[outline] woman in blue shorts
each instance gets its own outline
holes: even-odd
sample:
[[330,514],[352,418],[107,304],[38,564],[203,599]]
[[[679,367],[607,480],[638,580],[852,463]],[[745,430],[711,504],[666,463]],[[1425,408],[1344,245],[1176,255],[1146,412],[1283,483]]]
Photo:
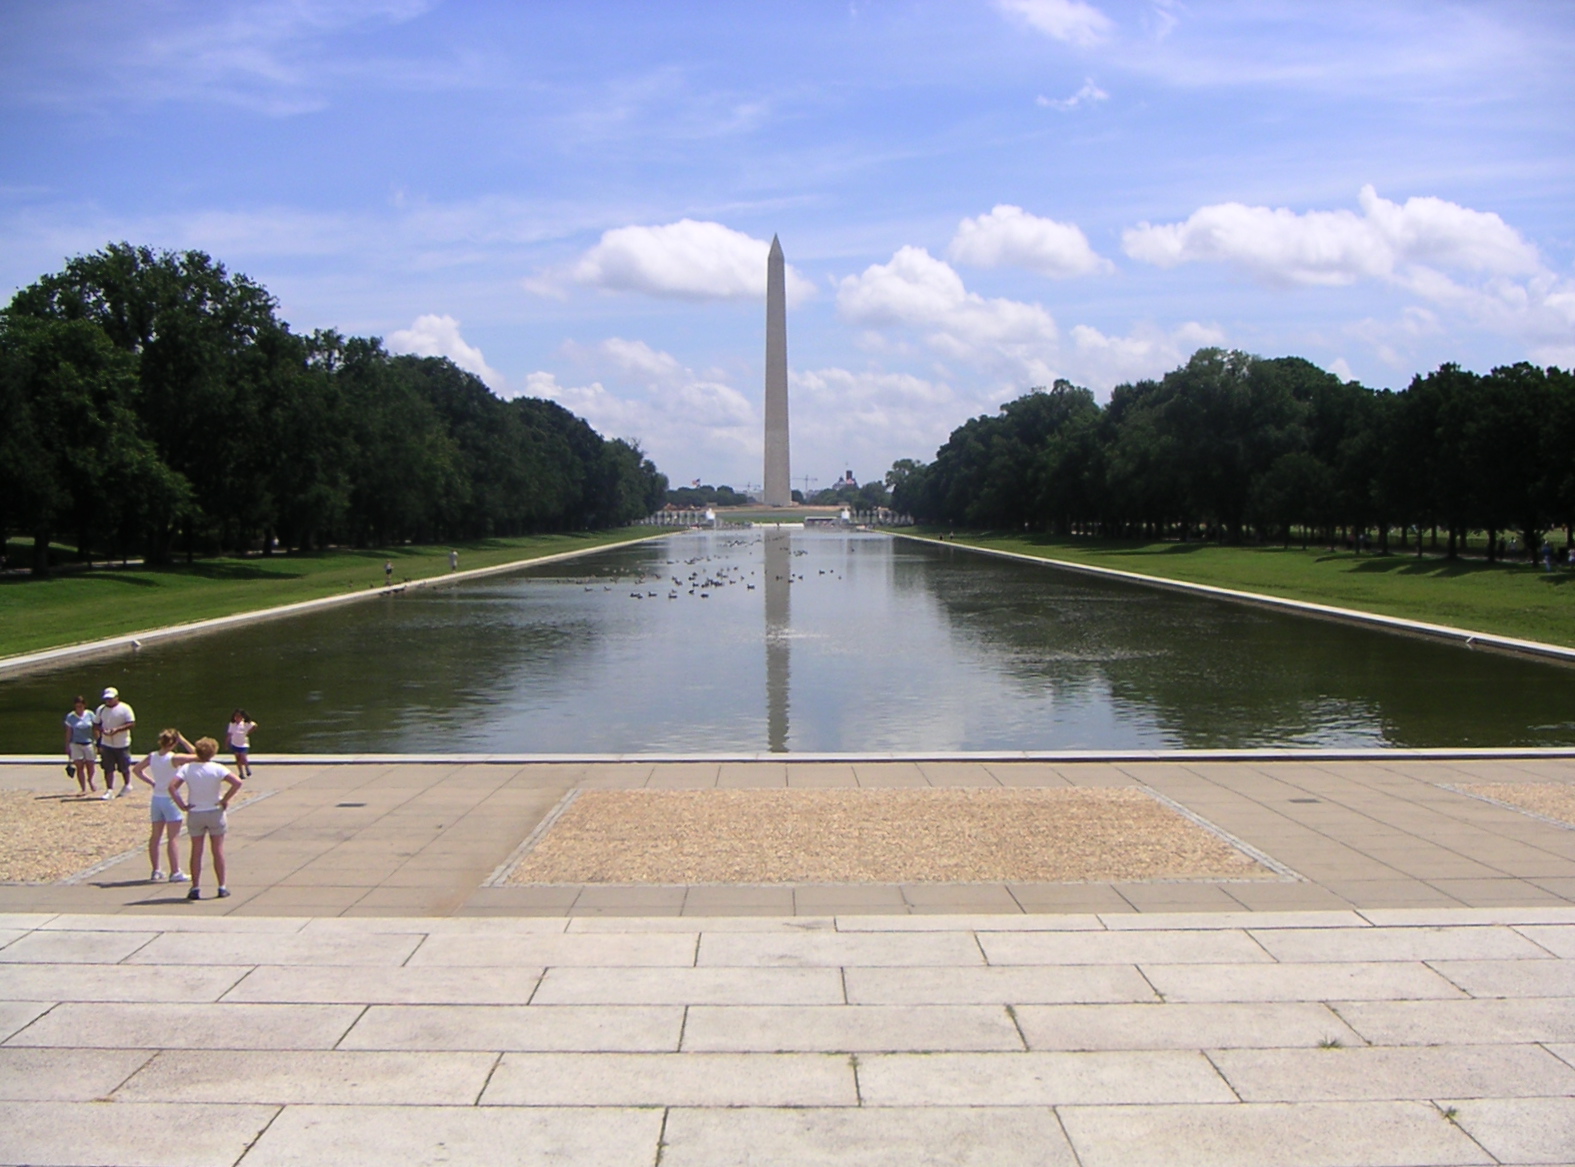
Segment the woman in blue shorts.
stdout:
[[[159,863],[159,847],[161,836],[165,836],[170,882],[185,882],[189,877],[179,869],[176,846],[184,818],[169,792],[178,764],[191,760],[194,747],[176,730],[172,728],[160,731],[157,750],[135,765],[133,772],[137,778],[153,787],[150,808],[151,828],[148,847],[152,882],[162,882],[167,878]],[[182,756],[174,752],[177,747],[185,752]]]

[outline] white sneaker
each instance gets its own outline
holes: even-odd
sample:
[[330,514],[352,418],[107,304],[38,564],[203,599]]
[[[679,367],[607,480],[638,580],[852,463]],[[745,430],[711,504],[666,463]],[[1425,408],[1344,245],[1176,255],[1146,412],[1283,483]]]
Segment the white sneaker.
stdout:
[[178,870],[171,873],[168,880],[171,883],[178,883],[189,882],[190,878],[188,874]]
[[154,883],[166,881],[166,874],[161,870],[153,870],[149,881]]
[[111,800],[116,796],[111,791],[107,791],[101,796],[101,799],[106,801]]
[[130,787],[128,785],[121,788],[116,797],[124,797],[130,793]]

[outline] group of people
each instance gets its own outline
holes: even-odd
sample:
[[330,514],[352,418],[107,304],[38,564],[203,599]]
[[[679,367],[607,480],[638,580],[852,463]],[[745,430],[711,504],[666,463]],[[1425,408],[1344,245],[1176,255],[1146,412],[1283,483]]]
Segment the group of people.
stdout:
[[[149,852],[152,882],[192,883],[186,899],[199,901],[205,839],[211,856],[218,898],[228,897],[224,840],[227,829],[226,809],[246,778],[250,778],[250,735],[257,727],[243,709],[235,709],[224,735],[235,760],[235,774],[216,760],[219,743],[209,736],[192,743],[174,727],[160,731],[157,749],[133,765],[130,745],[136,715],[114,687],[104,689],[100,707],[88,712],[85,699],[78,695],[64,721],[68,776],[76,778],[82,797],[96,795],[95,764],[103,766],[105,787],[102,799],[122,797],[130,792],[132,775],[151,788]],[[180,870],[176,843],[184,821],[190,839],[189,874]],[[117,771],[122,775],[122,788],[116,795],[113,782]],[[160,865],[161,845],[168,861],[168,871]]]

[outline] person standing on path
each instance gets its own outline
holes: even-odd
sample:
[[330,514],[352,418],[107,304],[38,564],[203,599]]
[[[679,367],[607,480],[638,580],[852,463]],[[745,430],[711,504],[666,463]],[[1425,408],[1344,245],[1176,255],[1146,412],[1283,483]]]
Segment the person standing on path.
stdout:
[[170,786],[170,795],[180,810],[187,813],[187,828],[191,843],[189,869],[192,885],[186,899],[201,900],[199,886],[202,873],[204,838],[208,840],[212,856],[214,874],[218,882],[217,898],[226,898],[231,894],[227,887],[224,840],[227,829],[226,809],[242,782],[213,759],[218,750],[217,741],[204,736],[195,745],[196,760],[179,767]]
[[132,730],[135,724],[135,713],[130,705],[121,701],[117,688],[109,687],[104,690],[102,696],[103,703],[95,712],[100,758],[106,782],[104,800],[114,797],[114,773],[118,769],[122,775],[123,785],[119,795],[123,796],[130,791],[131,749]]
[[391,587],[393,566],[391,561],[385,561],[384,567],[385,577],[385,587]]
[[97,721],[95,714],[87,710],[84,697],[78,696],[74,699],[73,710],[64,718],[65,734],[65,747],[68,759],[67,770],[68,776],[74,776],[79,784],[79,794],[85,796],[90,793],[96,793],[95,774],[95,732]]
[[176,846],[182,823],[182,814],[168,792],[177,772],[175,749],[179,747],[184,755],[190,756],[195,748],[176,729],[170,728],[160,732],[156,751],[134,766],[133,771],[137,778],[151,786],[150,815],[151,827],[148,848],[152,882],[162,882],[167,878],[159,863],[159,845],[163,835],[169,865],[168,880],[173,883],[186,881],[188,877],[179,868]]
[[249,763],[249,734],[257,728],[257,724],[250,720],[244,709],[235,709],[225,731],[228,745],[235,759],[236,768],[240,778],[244,780],[251,777],[251,769]]
[[450,551],[449,559],[451,571],[457,571],[458,565],[458,553],[456,548]]

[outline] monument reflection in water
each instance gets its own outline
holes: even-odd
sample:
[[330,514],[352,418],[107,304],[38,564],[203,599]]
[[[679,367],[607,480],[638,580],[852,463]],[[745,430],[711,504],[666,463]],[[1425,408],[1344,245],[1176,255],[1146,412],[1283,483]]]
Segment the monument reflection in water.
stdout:
[[787,751],[789,741],[792,564],[790,532],[777,527],[765,533],[763,561],[764,575],[765,653],[768,749],[774,752]]
[[234,707],[243,705],[262,726],[253,744],[261,756],[276,752],[580,754],[1129,749],[1285,746],[1490,746],[1575,744],[1575,669],[1079,575],[876,534],[773,528],[683,534],[520,572],[180,641],[0,683],[0,752],[53,753],[71,696],[116,684],[139,713],[138,749],[163,725],[216,736]]

